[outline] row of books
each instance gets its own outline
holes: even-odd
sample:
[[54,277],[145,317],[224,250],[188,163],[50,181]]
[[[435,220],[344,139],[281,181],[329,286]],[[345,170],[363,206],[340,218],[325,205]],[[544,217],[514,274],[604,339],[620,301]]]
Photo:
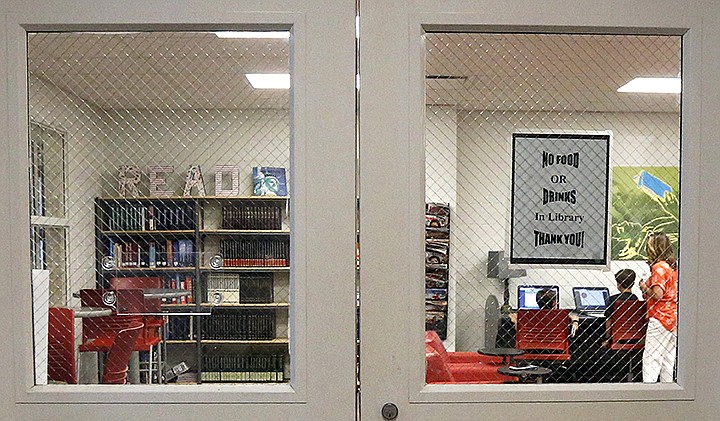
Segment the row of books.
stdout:
[[195,230],[195,219],[193,207],[186,203],[173,203],[145,205],[132,203],[108,203],[105,212],[107,230],[120,231],[188,230]]
[[227,267],[244,267],[248,266],[257,267],[280,267],[289,266],[289,238],[261,238],[258,239],[222,240],[220,246],[220,253],[223,258],[223,265]]
[[134,267],[141,268],[184,267],[191,267],[195,265],[195,259],[194,244],[192,240],[136,241],[137,240],[121,241],[110,238],[108,244],[108,254],[114,262],[115,267],[122,268],[130,268]]
[[249,203],[222,207],[222,211],[221,228],[226,229],[267,230],[278,230],[282,229],[282,211],[280,207],[274,204],[262,203]]
[[233,309],[225,309],[225,311],[213,311],[213,315],[201,318],[201,339],[220,340],[269,340],[275,338],[276,315],[274,310],[255,310]]
[[285,356],[282,354],[253,354],[239,355],[235,354],[229,355],[204,355],[202,359],[202,371],[201,380],[209,382],[279,382],[284,380],[284,370]]
[[[207,275],[206,286],[206,294],[208,303],[218,301],[224,303],[269,303],[273,302],[273,273],[211,273]],[[219,300],[215,298],[219,296]]]
[[[193,290],[193,276],[188,274],[184,275],[176,274],[173,276],[162,278],[162,288],[171,289],[180,289],[192,292]],[[193,297],[193,293],[189,295],[178,298],[163,298],[161,302],[168,304],[190,304],[194,302]]]

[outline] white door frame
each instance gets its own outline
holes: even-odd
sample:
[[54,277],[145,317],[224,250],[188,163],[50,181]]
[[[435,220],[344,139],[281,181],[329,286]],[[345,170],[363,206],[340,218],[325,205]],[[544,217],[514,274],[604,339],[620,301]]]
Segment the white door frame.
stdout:
[[[3,106],[0,111],[2,177],[0,187],[3,192],[0,229],[4,236],[0,264],[7,276],[0,280],[5,297],[0,316],[5,320],[4,341],[0,341],[0,361],[7,380],[1,383],[3,419],[98,419],[103,413],[119,419],[175,419],[178,414],[193,419],[226,419],[230,414],[238,419],[355,419],[355,90],[355,3],[326,0],[229,2],[220,0],[194,0],[183,2],[54,0],[3,2],[0,63]],[[230,30],[246,28],[250,25],[271,25],[292,30],[291,152],[293,240],[291,310],[291,383],[266,385],[225,385],[209,384],[182,386],[167,385],[143,386],[54,385],[34,387],[33,368],[29,232],[28,212],[26,31]]]
[[[707,153],[717,156],[720,149],[707,125],[717,127],[718,101],[702,95],[720,88],[717,72],[708,73],[720,50],[704,40],[720,38],[720,30],[709,22],[719,22],[720,14],[708,1],[690,11],[685,3],[676,0],[628,2],[567,2],[555,0],[520,4],[504,2],[420,1],[411,4],[401,1],[364,1],[360,9],[360,71],[362,78],[360,101],[361,350],[362,418],[381,421],[380,410],[386,401],[397,404],[401,419],[423,420],[446,419],[460,420],[495,419],[576,419],[595,416],[637,419],[637,413],[648,419],[676,419],[714,413],[719,408],[713,387],[717,382],[701,362],[712,361],[719,339],[700,333],[712,331],[712,321],[720,318],[720,309],[697,293],[711,282],[712,255],[702,250],[717,250],[719,225],[699,211],[711,208],[719,193],[698,174],[712,166]],[[571,384],[519,385],[425,385],[424,330],[424,247],[423,206],[425,200],[424,111],[424,30],[532,32],[576,33],[659,34],[683,35],[682,194],[681,246],[682,260],[678,384],[644,385]]]

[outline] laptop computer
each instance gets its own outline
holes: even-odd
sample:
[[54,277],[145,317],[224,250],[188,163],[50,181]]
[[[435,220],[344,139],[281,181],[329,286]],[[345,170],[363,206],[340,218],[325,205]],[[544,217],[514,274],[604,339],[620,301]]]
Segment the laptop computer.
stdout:
[[517,290],[518,304],[517,309],[539,309],[539,306],[537,302],[536,296],[539,291],[543,289],[550,288],[554,291],[559,300],[559,287],[556,285],[518,285]]
[[573,287],[573,293],[575,305],[575,309],[578,314],[598,317],[603,316],[609,299],[609,289],[606,287]]

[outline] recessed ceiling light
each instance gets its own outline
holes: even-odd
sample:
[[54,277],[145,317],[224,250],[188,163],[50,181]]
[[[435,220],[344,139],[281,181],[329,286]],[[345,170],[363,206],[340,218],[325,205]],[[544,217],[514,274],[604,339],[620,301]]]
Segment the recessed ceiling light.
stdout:
[[290,89],[290,74],[247,74],[245,75],[252,86],[257,89]]
[[648,93],[668,93],[677,94],[681,93],[681,78],[673,78],[637,77],[616,90],[619,92]]
[[230,38],[253,39],[264,39],[268,38],[281,39],[289,39],[290,35],[290,31],[224,31],[220,32],[215,32],[216,36],[220,38]]

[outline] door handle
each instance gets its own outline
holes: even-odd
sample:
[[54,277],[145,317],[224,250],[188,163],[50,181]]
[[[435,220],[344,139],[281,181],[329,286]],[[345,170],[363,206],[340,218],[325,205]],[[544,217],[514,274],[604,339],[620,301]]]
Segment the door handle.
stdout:
[[393,420],[397,418],[398,414],[398,407],[393,403],[387,403],[383,405],[381,412],[382,415],[385,420]]

